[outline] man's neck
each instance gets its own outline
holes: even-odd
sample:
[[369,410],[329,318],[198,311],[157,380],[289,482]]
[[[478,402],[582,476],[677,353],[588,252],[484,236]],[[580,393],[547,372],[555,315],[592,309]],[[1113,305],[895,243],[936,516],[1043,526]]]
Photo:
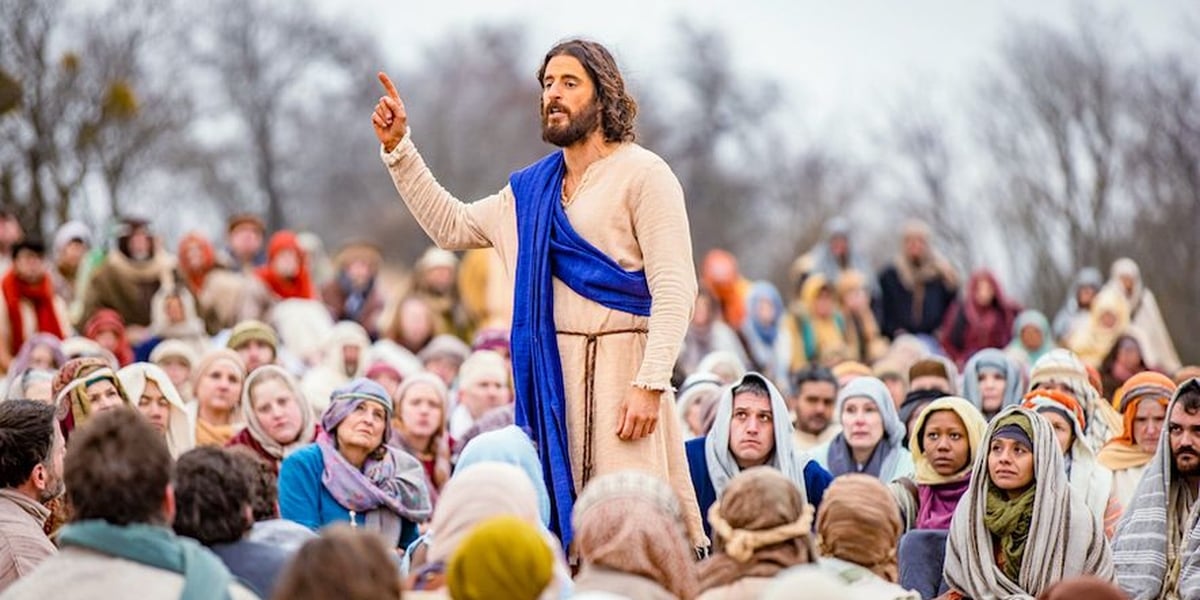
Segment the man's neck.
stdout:
[[564,148],[564,160],[566,164],[566,172],[569,177],[574,177],[576,182],[581,178],[591,164],[610,155],[618,147],[619,143],[606,141],[601,130],[597,129],[582,140],[570,146]]

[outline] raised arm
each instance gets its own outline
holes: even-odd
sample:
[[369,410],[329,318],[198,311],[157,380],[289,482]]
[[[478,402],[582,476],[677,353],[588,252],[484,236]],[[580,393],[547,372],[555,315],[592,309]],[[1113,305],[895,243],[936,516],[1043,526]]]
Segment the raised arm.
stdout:
[[405,108],[394,85],[388,76],[381,72],[378,76],[386,92],[380,99],[372,115],[372,122],[381,146],[382,159],[387,166],[397,190],[412,214],[424,230],[439,247],[452,250],[459,250],[491,246],[504,217],[505,208],[511,209],[511,195],[507,190],[470,204],[464,203],[455,198],[439,184],[421,157],[411,139]]

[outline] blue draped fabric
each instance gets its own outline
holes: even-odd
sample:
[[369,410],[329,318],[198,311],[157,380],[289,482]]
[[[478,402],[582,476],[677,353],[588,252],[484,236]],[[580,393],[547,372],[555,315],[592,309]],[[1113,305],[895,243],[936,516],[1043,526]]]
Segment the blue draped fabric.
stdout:
[[642,316],[650,315],[651,298],[644,271],[629,272],[584,239],[571,227],[561,203],[565,165],[562,152],[558,151],[511,175],[510,184],[514,196],[518,238],[511,345],[514,380],[516,425],[526,427],[537,447],[552,505],[550,527],[566,548],[573,536],[571,521],[574,498],[574,487],[569,449],[563,376],[554,317],[552,278],[558,278],[578,294],[610,309]]

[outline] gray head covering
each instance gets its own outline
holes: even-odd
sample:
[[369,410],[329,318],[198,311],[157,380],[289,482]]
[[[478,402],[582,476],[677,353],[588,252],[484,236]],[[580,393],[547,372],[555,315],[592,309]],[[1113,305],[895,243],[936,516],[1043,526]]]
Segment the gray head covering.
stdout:
[[808,498],[804,478],[804,470],[809,460],[805,454],[795,449],[793,445],[793,427],[786,402],[777,388],[763,375],[752,372],[747,374],[737,382],[724,388],[718,401],[716,419],[706,438],[705,450],[709,475],[718,497],[722,494],[731,479],[742,472],[729,448],[730,424],[733,414],[733,389],[748,381],[754,380],[766,386],[771,398],[775,449],[767,465],[780,471],[798,486],[806,502]]
[[993,348],[988,348],[975,353],[965,365],[962,376],[962,396],[968,400],[982,412],[982,399],[978,378],[982,370],[989,369],[997,371],[1006,378],[1002,405],[996,411],[1006,407],[1020,404],[1026,388],[1022,368],[1003,351]]

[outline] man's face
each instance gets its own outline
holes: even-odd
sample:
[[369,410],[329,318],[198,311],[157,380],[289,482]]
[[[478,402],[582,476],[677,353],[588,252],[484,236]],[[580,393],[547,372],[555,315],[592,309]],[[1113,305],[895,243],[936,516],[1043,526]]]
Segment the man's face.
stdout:
[[153,247],[153,242],[147,230],[143,228],[137,228],[130,236],[128,242],[130,257],[135,260],[145,260],[150,257]]
[[257,339],[251,339],[236,349],[246,365],[247,374],[261,366],[273,363],[275,360],[275,351],[272,346],[264,341]]
[[253,258],[261,250],[263,242],[263,234],[255,225],[247,223],[235,227],[229,234],[229,244],[233,253],[242,258],[247,260]]
[[45,263],[42,256],[31,250],[23,249],[17,253],[14,259],[13,266],[16,276],[20,279],[28,283],[35,283],[41,281],[46,272]]
[[1182,403],[1176,403],[1169,416],[1168,429],[1170,447],[1176,472],[1180,475],[1186,477],[1194,477],[1200,475],[1200,410],[1193,413],[1186,412]]
[[729,436],[729,448],[740,468],[744,469],[765,464],[773,452],[775,443],[773,422],[774,418],[769,398],[749,393],[741,393],[734,397]]
[[542,81],[543,87],[541,109],[543,141],[561,147],[567,147],[576,144],[600,127],[600,113],[599,104],[596,100],[596,89],[588,73],[578,59],[567,55],[559,55],[550,59],[545,68]]
[[449,266],[435,266],[425,270],[422,275],[426,288],[438,293],[448,293],[454,289],[456,275],[454,268]]
[[848,255],[849,251],[849,242],[846,236],[842,235],[835,235],[830,238],[829,243],[829,249],[831,254],[835,257],[840,259]]
[[39,491],[39,502],[44,503],[61,496],[65,489],[65,482],[63,476],[63,465],[66,451],[65,442],[59,428],[55,424],[54,429],[54,439],[49,456],[42,466],[45,471],[44,482]]
[[23,230],[19,221],[15,218],[10,217],[0,221],[0,242],[7,246],[11,246],[23,238]]
[[911,234],[904,238],[903,244],[905,253],[908,259],[912,261],[923,260],[928,251],[928,243],[925,237],[921,235]]
[[796,417],[796,425],[800,430],[810,434],[819,434],[827,428],[833,416],[836,393],[835,385],[831,382],[821,381],[809,381],[802,384],[797,395],[795,407]]

